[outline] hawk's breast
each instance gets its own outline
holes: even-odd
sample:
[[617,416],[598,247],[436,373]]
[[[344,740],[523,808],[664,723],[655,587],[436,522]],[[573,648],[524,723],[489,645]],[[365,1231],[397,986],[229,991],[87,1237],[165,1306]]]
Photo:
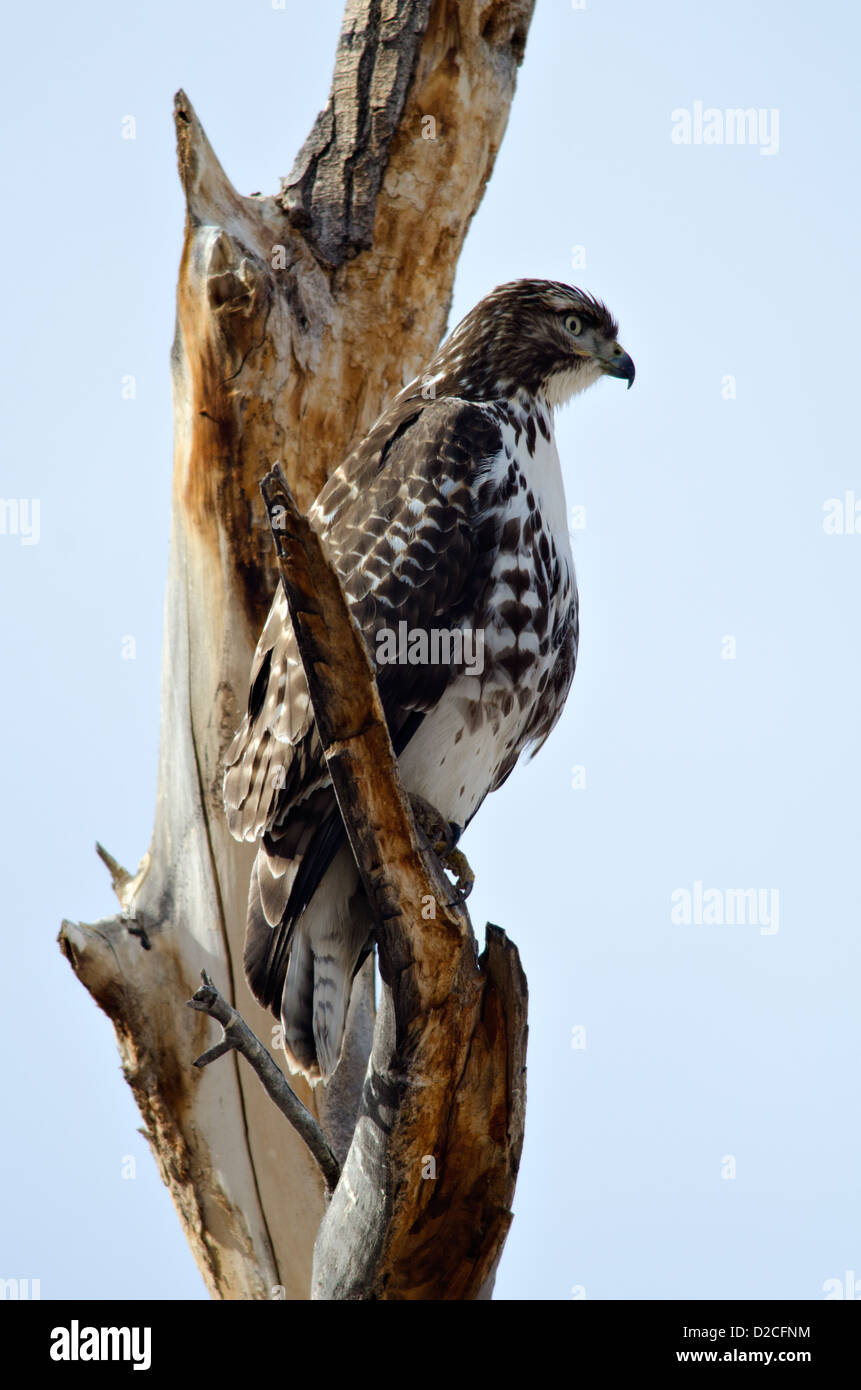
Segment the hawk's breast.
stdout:
[[564,492],[549,410],[528,411],[509,404],[489,406],[502,428],[502,447],[479,484],[478,505],[498,510],[499,547],[474,624],[482,649],[482,670],[455,675],[399,759],[407,788],[425,797],[450,821],[466,826],[488,792],[504,780],[527,745],[543,741],[559,717],[573,677],[578,639],[577,590],[568,534]]

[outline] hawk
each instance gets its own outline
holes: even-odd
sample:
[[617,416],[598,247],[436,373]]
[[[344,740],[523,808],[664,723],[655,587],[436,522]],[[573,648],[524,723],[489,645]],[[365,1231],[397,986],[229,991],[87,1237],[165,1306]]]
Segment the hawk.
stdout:
[[[467,315],[416,379],[404,387],[323,487],[309,514],[375,661],[380,694],[406,790],[435,808],[457,837],[489,794],[506,780],[524,749],[541,747],[560,716],[573,677],[578,647],[578,599],[554,426],[554,409],[605,375],[634,382],[634,363],[617,341],[618,325],[601,301],[564,283],[522,279],[497,288]],[[281,1018],[286,1060],[312,1082],[330,1079],[339,1061],[354,976],[372,948],[373,923],[326,770],[283,587],[279,585],[253,659],[247,710],[226,758],[224,800],[230,830],[238,840],[259,841],[249,892],[245,961],[248,982],[258,1000]]]

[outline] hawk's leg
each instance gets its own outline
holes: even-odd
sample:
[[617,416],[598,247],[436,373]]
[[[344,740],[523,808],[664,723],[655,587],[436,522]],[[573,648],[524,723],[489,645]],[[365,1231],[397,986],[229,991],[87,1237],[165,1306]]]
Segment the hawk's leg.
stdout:
[[417,825],[426,838],[429,846],[440,860],[444,868],[455,877],[455,902],[464,902],[474,887],[475,876],[464,853],[455,847],[462,828],[449,822],[424,798],[416,794],[410,794],[410,800]]
[[444,859],[447,868],[456,877],[455,890],[455,902],[464,902],[471,892],[475,882],[475,876],[465,855],[460,849],[453,848]]

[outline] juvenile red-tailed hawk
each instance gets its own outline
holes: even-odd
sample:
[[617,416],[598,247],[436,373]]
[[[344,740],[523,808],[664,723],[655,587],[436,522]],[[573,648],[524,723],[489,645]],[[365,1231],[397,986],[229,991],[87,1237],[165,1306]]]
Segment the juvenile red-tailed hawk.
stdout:
[[[403,389],[325,485],[309,514],[375,659],[380,693],[406,788],[431,804],[458,830],[467,825],[488,793],[505,781],[526,746],[540,747],[559,718],[573,677],[578,644],[578,603],[561,472],[553,431],[554,409],[605,374],[634,382],[634,364],[617,342],[617,325],[603,304],[576,288],[550,281],[522,280],[498,287],[459,324],[420,376]],[[255,997],[281,1017],[288,1062],[311,1080],[330,1077],[339,1060],[353,977],[371,947],[372,922],[322,756],[283,589],[279,586],[253,660],[247,713],[228,753],[223,796],[233,836],[260,843],[250,885],[245,963]]]

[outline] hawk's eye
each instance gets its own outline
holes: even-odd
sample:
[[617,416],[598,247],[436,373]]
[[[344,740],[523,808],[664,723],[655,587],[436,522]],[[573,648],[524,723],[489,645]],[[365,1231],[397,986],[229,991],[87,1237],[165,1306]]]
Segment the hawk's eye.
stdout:
[[578,336],[582,333],[583,325],[581,319],[574,315],[569,313],[564,320],[564,327],[574,336]]

